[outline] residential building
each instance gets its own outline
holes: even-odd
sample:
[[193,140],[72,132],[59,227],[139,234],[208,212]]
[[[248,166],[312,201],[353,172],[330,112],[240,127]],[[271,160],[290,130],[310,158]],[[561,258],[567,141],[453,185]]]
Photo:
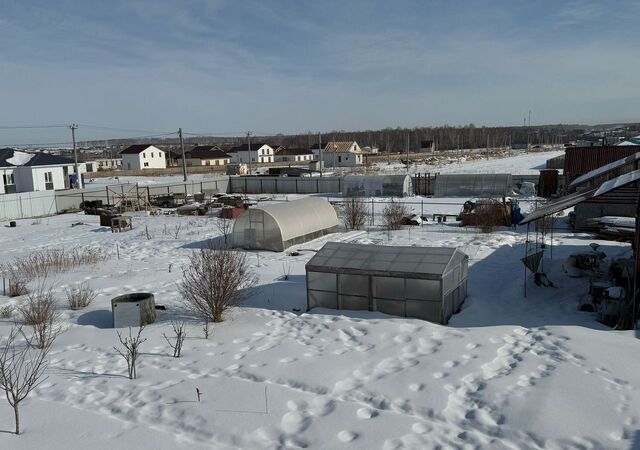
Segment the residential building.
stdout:
[[122,165],[122,158],[101,158],[97,159],[85,161],[86,167],[86,172],[96,172],[101,171],[116,170],[121,169]]
[[226,153],[230,155],[233,163],[269,163],[274,162],[274,158],[275,152],[274,148],[265,143],[261,143],[251,143],[251,149],[248,148],[248,144],[245,144],[231,148]]
[[275,154],[275,162],[308,162],[314,160],[314,155],[312,151],[307,149],[301,148],[288,148],[280,147]]
[[0,193],[32,192],[37,191],[65,189],[70,187],[69,175],[73,173],[74,162],[70,159],[46,153],[27,153],[10,148],[0,149],[0,172],[1,178]]
[[[362,151],[356,141],[342,141],[338,142],[328,142],[322,151],[322,160],[325,167],[352,167],[363,164],[364,160],[364,156]],[[317,144],[311,148],[316,159],[320,160],[320,151]]]
[[[185,153],[186,166],[223,166],[230,163],[231,159],[231,156],[224,152],[218,147],[214,145],[209,146],[196,146]],[[182,158],[180,154],[178,161],[178,165],[182,165]]]
[[164,151],[152,145],[144,144],[138,144],[136,145],[132,145],[123,150],[120,154],[122,157],[122,168],[125,170],[163,169],[167,167],[166,156]]

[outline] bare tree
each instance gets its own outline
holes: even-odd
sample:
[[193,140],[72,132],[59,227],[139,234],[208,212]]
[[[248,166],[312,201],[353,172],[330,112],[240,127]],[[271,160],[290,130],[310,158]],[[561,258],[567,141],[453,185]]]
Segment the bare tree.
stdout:
[[175,225],[173,229],[171,234],[176,240],[178,239],[182,229],[182,224],[180,223],[176,225]]
[[364,198],[359,196],[347,198],[344,204],[344,212],[343,221],[346,228],[352,230],[359,230],[363,228],[366,222],[367,217],[369,213],[367,204]]
[[246,254],[231,250],[218,248],[210,241],[207,247],[196,251],[189,257],[189,265],[183,272],[183,280],[179,286],[179,290],[183,297],[186,307],[199,316],[206,322],[222,322],[226,312],[244,301],[248,293],[246,289],[254,285],[256,280],[248,265]]
[[400,202],[396,202],[392,201],[391,203],[387,204],[383,210],[383,222],[385,229],[390,230],[396,230],[400,229],[404,218],[410,214],[407,208],[404,203]]
[[94,291],[89,287],[88,283],[83,283],[78,286],[71,287],[70,289],[65,288],[65,292],[70,309],[75,310],[83,309],[87,306],[94,300],[97,295],[95,291]]
[[140,327],[136,336],[132,335],[131,327],[129,327],[129,336],[123,337],[121,333],[117,332],[118,339],[124,348],[122,349],[114,346],[115,351],[124,358],[127,364],[128,374],[129,379],[137,379],[137,374],[136,365],[139,354],[139,348],[142,343],[146,341],[146,338],[141,338],[141,334],[144,329],[144,326]]
[[20,424],[19,405],[30,393],[34,389],[48,378],[43,375],[48,365],[47,355],[56,336],[51,334],[42,348],[36,348],[29,343],[36,340],[36,336],[31,339],[27,338],[22,342],[18,341],[18,335],[24,335],[21,325],[15,325],[11,329],[5,343],[0,349],[0,390],[4,391],[7,401],[14,410],[15,424],[15,434],[20,434]]
[[224,244],[227,245],[228,243],[228,238],[231,233],[233,225],[233,221],[231,219],[224,217],[218,217],[216,221],[216,226],[219,232],[223,235],[224,239]]
[[176,358],[180,357],[183,343],[186,336],[186,332],[185,327],[186,325],[184,321],[171,321],[171,325],[173,330],[174,338],[173,336],[174,343],[166,334],[162,333],[165,339],[173,350],[173,357]]
[[60,331],[57,325],[58,317],[56,310],[56,302],[51,286],[46,286],[44,280],[39,283],[37,287],[33,292],[29,292],[23,302],[18,305],[17,308],[26,324],[33,327],[34,335],[34,339],[29,342],[40,349],[44,349],[48,342],[53,339]]

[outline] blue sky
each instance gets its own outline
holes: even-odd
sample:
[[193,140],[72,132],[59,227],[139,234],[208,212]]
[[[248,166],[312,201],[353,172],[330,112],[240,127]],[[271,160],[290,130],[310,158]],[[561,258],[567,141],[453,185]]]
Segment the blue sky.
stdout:
[[[236,133],[245,130],[288,133],[321,130],[457,124],[519,125],[530,108],[533,123],[590,123],[640,120],[640,26],[640,0],[510,1],[461,0],[335,1],[152,0],[68,1],[0,0],[0,126],[15,125],[79,123],[148,130],[173,130],[180,127],[192,132]],[[0,144],[68,139],[66,130],[0,130]],[[80,128],[79,138],[106,138],[124,134]]]

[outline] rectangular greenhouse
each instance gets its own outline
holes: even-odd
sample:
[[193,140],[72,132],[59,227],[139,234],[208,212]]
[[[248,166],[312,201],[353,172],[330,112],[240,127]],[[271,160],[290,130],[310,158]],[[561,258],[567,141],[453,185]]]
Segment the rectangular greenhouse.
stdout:
[[307,290],[307,309],[320,308],[376,311],[398,316],[418,318],[446,325],[452,315],[459,311],[467,295],[468,256],[456,248],[386,246],[329,242],[306,264]]

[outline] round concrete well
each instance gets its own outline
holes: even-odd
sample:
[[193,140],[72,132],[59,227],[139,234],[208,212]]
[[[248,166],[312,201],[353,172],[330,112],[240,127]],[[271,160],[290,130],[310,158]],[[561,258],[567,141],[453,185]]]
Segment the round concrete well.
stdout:
[[111,303],[114,328],[131,327],[137,327],[146,325],[154,322],[156,317],[155,308],[155,302],[154,295],[150,293],[131,293],[112,298]]

